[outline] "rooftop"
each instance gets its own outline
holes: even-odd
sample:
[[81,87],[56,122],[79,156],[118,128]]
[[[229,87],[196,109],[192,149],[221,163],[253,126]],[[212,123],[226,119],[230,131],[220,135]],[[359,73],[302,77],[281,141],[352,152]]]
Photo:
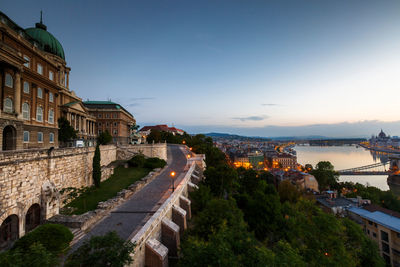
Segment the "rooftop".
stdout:
[[381,225],[390,229],[396,232],[400,232],[400,218],[392,216],[389,214],[385,213],[381,211],[374,211],[372,212],[368,210],[363,208],[352,207],[347,210],[358,215],[363,218],[364,218]]
[[98,109],[112,109],[123,110],[133,117],[133,115],[119,104],[111,101],[84,101],[83,103],[87,108]]
[[350,206],[355,204],[354,202],[348,199],[342,197],[334,198],[330,198],[326,196],[321,196],[323,197],[317,197],[317,199],[316,200],[324,206],[331,208],[334,207],[341,207]]

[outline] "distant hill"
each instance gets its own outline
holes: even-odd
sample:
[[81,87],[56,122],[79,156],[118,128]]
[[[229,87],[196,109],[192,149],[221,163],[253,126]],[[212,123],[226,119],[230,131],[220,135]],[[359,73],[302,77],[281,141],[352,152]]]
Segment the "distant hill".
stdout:
[[233,139],[244,140],[263,140],[261,141],[276,140],[286,141],[293,140],[336,140],[340,139],[341,140],[352,139],[356,140],[357,139],[365,139],[363,138],[335,138],[317,135],[299,136],[280,136],[272,137],[250,136],[243,136],[234,134],[222,133],[217,133],[213,132],[211,133],[207,133],[204,135],[209,136],[215,138]]

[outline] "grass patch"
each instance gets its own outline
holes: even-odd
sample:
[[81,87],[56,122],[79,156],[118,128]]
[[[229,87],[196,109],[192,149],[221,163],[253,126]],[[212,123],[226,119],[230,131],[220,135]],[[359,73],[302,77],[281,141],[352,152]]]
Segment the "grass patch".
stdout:
[[150,169],[138,167],[134,168],[126,168],[119,166],[114,169],[114,174],[108,179],[102,182],[101,183],[99,188],[93,187],[95,186],[89,188],[83,193],[78,197],[71,201],[66,207],[73,209],[72,213],[67,214],[82,214],[88,211],[95,210],[99,202],[105,201],[115,196],[118,192],[144,177],[150,172]]

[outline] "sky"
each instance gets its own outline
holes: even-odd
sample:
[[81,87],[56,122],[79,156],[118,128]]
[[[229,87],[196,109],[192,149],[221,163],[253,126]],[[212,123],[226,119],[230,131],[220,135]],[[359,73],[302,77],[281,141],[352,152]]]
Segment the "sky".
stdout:
[[1,0],[0,10],[23,28],[34,27],[43,9],[43,22],[63,46],[68,66],[72,69],[70,76],[70,88],[84,100],[111,100],[119,103],[132,113],[140,126],[164,123],[184,129],[190,133],[223,132],[254,136],[287,136],[322,135],[330,137],[350,137],[375,135],[382,129],[392,135],[400,135],[399,99],[400,85],[400,1],[340,0],[334,1],[306,0],[249,1],[223,0],[99,1],[29,1]]

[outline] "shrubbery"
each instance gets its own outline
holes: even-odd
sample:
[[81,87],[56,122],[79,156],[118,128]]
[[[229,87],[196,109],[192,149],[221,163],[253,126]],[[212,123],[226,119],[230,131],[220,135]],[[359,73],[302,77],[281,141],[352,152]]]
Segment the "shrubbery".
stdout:
[[45,224],[38,227],[21,238],[17,240],[12,249],[13,250],[18,250],[22,252],[29,251],[32,245],[36,243],[40,243],[47,250],[55,255],[58,255],[65,251],[69,246],[69,243],[73,240],[73,235],[70,230],[66,227],[62,225],[56,224]]
[[145,160],[145,158],[143,154],[139,154],[134,156],[128,161],[129,166],[132,167],[143,167]]
[[162,168],[166,165],[166,161],[165,160],[154,157],[152,158],[148,158],[145,160],[144,167],[149,169]]
[[132,262],[130,254],[133,252],[134,246],[131,242],[126,242],[122,239],[114,232],[109,232],[103,236],[93,236],[90,240],[83,242],[85,243],[69,256],[66,262],[65,266],[69,267],[80,266],[103,266],[122,267]]
[[166,161],[165,160],[153,157],[154,158],[148,158],[146,159],[143,154],[138,154],[131,158],[128,162],[129,166],[134,167],[142,167],[150,169],[161,168],[162,168],[166,165]]
[[58,266],[59,261],[57,257],[53,254],[47,250],[45,248],[41,243],[35,242],[26,250],[22,251],[21,249],[16,249],[7,251],[0,254],[0,266],[5,267],[24,267],[28,266],[33,267],[49,267]]

